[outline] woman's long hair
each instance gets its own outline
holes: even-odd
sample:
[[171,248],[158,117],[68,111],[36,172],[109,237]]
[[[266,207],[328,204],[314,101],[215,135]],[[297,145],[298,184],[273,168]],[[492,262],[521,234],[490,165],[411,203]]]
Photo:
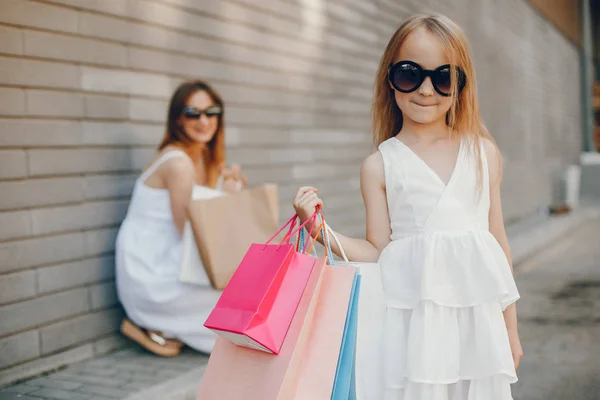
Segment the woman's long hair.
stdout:
[[466,75],[466,84],[462,91],[458,92],[457,79],[452,80],[451,94],[453,101],[446,118],[452,136],[467,136],[473,139],[477,162],[477,180],[481,189],[482,169],[481,142],[482,138],[489,139],[495,146],[495,142],[483,122],[478,103],[475,72],[466,37],[461,28],[449,18],[438,14],[419,14],[411,17],[400,26],[390,40],[381,59],[375,81],[374,96],[372,108],[373,136],[375,144],[379,145],[386,140],[395,136],[401,130],[403,119],[402,113],[395,101],[394,90],[390,87],[388,79],[388,70],[399,53],[401,47],[409,35],[420,28],[424,28],[438,37],[444,46],[451,65],[460,67]]
[[188,136],[178,123],[179,118],[180,118],[188,100],[193,94],[199,91],[204,91],[210,96],[215,105],[218,105],[224,111],[224,107],[222,99],[216,91],[209,85],[202,81],[183,82],[175,91],[170,100],[166,130],[165,134],[158,148],[160,151],[169,145],[175,145],[182,148],[194,161],[202,154],[206,170],[207,181],[207,185],[211,187],[215,187],[221,170],[225,163],[224,115],[224,112],[218,117],[217,129],[215,134],[201,154],[198,150],[198,143]]

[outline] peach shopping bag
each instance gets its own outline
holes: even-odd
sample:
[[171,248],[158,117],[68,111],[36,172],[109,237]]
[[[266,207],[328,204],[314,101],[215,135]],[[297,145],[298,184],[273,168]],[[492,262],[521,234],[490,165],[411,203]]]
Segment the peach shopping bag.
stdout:
[[218,337],[198,393],[198,400],[329,400],[332,393],[345,323],[356,272],[354,268],[341,268],[325,265],[326,259],[322,258],[315,264],[279,355],[274,355],[235,345]]

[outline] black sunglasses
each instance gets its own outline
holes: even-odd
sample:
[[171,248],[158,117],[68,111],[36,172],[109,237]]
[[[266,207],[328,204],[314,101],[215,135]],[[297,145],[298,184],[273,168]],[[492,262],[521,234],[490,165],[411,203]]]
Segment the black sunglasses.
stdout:
[[[389,67],[388,74],[388,80],[396,90],[405,93],[409,93],[418,89],[427,77],[430,77],[434,88],[441,96],[449,96],[451,91],[452,79],[452,68],[450,64],[443,65],[433,70],[425,70],[418,64],[412,61],[401,61]],[[458,78],[457,85],[458,93],[466,86],[466,76],[460,67],[454,67]]]
[[222,108],[218,106],[212,106],[203,110],[193,107],[185,107],[182,112],[183,116],[188,119],[200,119],[203,113],[208,118],[222,115]]

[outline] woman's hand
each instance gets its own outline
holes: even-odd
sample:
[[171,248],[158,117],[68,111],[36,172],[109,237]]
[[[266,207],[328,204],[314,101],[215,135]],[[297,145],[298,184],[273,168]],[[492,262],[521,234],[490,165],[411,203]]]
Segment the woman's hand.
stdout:
[[222,172],[223,180],[222,186],[221,190],[227,193],[233,193],[237,192],[245,187],[247,183],[247,179],[246,175],[242,173],[239,165],[235,164],[228,168],[224,168]]
[[307,187],[302,187],[298,190],[293,202],[293,206],[297,214],[302,222],[306,221],[313,215],[316,210],[322,209],[323,205],[323,201],[318,197],[317,193],[317,189],[313,187],[305,186]]
[[519,368],[520,362],[524,354],[523,350],[518,333],[513,333],[509,332],[509,340],[513,359],[515,368],[515,372]]

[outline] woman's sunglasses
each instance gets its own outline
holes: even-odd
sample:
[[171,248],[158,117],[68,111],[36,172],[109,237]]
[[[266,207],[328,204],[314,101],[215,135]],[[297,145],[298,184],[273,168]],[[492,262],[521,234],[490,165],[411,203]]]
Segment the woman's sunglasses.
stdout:
[[[388,74],[388,80],[396,90],[405,93],[409,93],[418,89],[427,77],[430,77],[434,88],[441,96],[450,96],[452,81],[452,68],[449,64],[443,65],[433,70],[425,70],[418,64],[412,61],[401,61],[389,67]],[[457,83],[458,93],[462,90],[466,83],[466,75],[459,67],[455,67],[455,71],[458,79]]]
[[182,112],[183,116],[188,119],[200,119],[203,113],[208,118],[222,115],[222,108],[218,106],[212,106],[203,110],[193,107],[185,107]]

